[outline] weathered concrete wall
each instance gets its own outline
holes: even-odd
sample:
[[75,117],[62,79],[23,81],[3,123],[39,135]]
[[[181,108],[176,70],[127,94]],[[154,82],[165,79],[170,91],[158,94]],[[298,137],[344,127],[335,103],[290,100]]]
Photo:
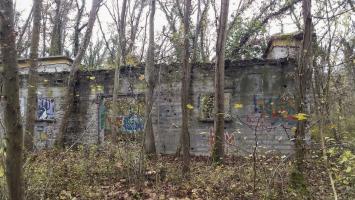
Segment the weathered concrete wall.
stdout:
[[[275,150],[288,154],[292,148],[292,127],[296,124],[292,116],[295,112],[293,99],[294,87],[292,75],[295,66],[292,61],[282,60],[250,60],[237,62],[226,62],[225,94],[226,98],[226,118],[225,129],[226,149],[228,153],[250,153],[256,142],[262,151]],[[124,134],[140,133],[142,129],[144,105],[142,105],[145,83],[142,76],[144,72],[142,67],[126,67],[121,70],[120,89],[120,104],[122,108],[114,114],[110,105],[113,88],[113,80],[114,70],[100,70],[88,72],[80,72],[77,88],[75,107],[73,111],[67,135],[70,143],[99,143],[110,134],[113,129],[118,129]],[[160,72],[156,79],[158,83],[155,92],[155,101],[152,115],[158,151],[162,153],[175,153],[180,138],[181,108],[181,86],[181,73],[178,65],[162,65],[156,67]],[[191,94],[193,107],[190,122],[191,152],[195,154],[208,154],[211,148],[213,135],[213,102],[214,70],[211,64],[193,65],[193,70]],[[64,70],[56,73],[50,73],[46,71],[40,73],[39,88],[39,97],[50,100],[54,102],[54,119],[48,120],[38,120],[36,124],[36,146],[40,148],[52,146],[63,114],[63,103],[68,72]],[[21,74],[21,87],[22,109],[25,110],[26,96],[27,74]]]
[[[292,63],[271,61],[258,61],[256,60],[237,63],[226,63],[225,91],[226,103],[226,112],[229,116],[225,124],[225,139],[228,140],[226,146],[227,151],[232,152],[247,153],[251,152],[255,143],[255,133],[257,138],[258,146],[265,151],[270,150],[276,150],[285,153],[290,152],[292,145],[290,139],[292,136],[291,129],[295,123],[292,117],[294,113],[293,98],[293,82],[291,77],[295,67]],[[159,151],[165,153],[171,153],[175,152],[179,140],[181,111],[180,98],[180,73],[175,70],[172,66],[168,66],[162,74],[163,82],[161,86],[161,93],[158,101],[155,106],[159,115],[156,120],[155,130],[157,130],[158,146]],[[210,65],[194,66],[192,91],[193,103],[193,110],[190,122],[191,146],[191,151],[196,154],[204,154],[209,152],[211,148],[213,135],[213,120],[201,120],[200,112],[203,107],[201,97],[206,94],[213,94],[214,79],[213,66]]]

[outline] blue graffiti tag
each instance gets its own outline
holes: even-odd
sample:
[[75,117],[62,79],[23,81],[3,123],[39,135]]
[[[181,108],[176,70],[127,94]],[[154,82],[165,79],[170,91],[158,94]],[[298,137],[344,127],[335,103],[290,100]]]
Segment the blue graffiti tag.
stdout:
[[144,120],[139,116],[135,114],[131,114],[127,116],[124,116],[123,121],[122,131],[125,132],[131,133],[141,131],[145,130],[144,129]]

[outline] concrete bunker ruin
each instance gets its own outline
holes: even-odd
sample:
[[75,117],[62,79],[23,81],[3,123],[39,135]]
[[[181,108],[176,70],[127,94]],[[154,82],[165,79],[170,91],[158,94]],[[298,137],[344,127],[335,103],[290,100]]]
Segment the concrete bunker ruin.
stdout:
[[[294,80],[296,67],[294,56],[281,56],[271,49],[272,54],[263,59],[256,59],[225,62],[225,106],[226,110],[225,125],[225,132],[226,152],[245,154],[251,152],[255,143],[255,137],[258,137],[258,145],[261,150],[266,151],[274,150],[283,153],[291,153],[293,148],[293,128],[296,124],[296,119],[292,116],[296,113],[294,100],[295,88]],[[83,144],[101,143],[113,133],[118,131],[124,134],[140,134],[144,128],[144,94],[145,82],[142,76],[144,72],[144,66],[126,66],[121,68],[120,85],[119,108],[115,114],[112,110],[112,96],[114,76],[114,69],[104,69],[88,71],[80,71],[76,92],[75,106],[70,118],[67,133],[68,142],[85,143]],[[38,90],[37,116],[35,132],[35,144],[38,149],[52,147],[63,116],[63,103],[67,80],[72,59],[61,56],[40,58]],[[181,114],[180,94],[181,86],[181,75],[179,63],[170,65],[157,65],[158,74],[153,110],[152,112],[157,149],[159,153],[168,154],[174,153],[179,143]],[[193,64],[192,81],[192,114],[190,120],[190,128],[191,154],[204,155],[209,154],[213,143],[213,113],[214,65],[205,63]],[[25,118],[27,88],[28,60],[19,60],[20,92],[20,104],[23,118]],[[5,130],[1,129],[0,136],[4,134]],[[275,60],[273,55],[277,55]]]

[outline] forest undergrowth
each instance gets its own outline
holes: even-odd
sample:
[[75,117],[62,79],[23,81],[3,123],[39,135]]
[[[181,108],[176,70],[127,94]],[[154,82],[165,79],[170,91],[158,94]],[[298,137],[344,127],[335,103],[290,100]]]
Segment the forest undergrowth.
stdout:
[[[292,157],[281,155],[258,155],[255,163],[251,156],[226,157],[224,164],[218,165],[212,165],[209,157],[197,156],[192,158],[190,171],[188,176],[182,176],[181,171],[180,159],[173,156],[162,155],[155,158],[147,159],[142,157],[140,145],[132,143],[110,144],[103,146],[78,146],[65,151],[49,150],[42,150],[28,155],[25,164],[25,181],[26,199],[59,199],[64,200],[87,199],[214,199],[301,199],[306,198],[290,188],[289,177],[293,165]],[[308,192],[308,199],[332,199],[332,192],[326,170],[319,152],[310,152],[306,164],[305,169]],[[332,147],[329,155],[333,165],[332,169],[336,178],[336,185],[340,199],[351,199],[355,193],[353,186],[355,178],[352,169],[347,166],[354,165],[354,156],[350,151],[335,151]],[[5,194],[5,180],[3,176],[0,183],[2,194]],[[253,169],[254,163],[257,169],[255,175]]]

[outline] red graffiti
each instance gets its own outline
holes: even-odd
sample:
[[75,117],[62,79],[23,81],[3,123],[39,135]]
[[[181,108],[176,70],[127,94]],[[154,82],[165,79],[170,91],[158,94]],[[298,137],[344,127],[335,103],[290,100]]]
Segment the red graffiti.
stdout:
[[[226,131],[225,133],[224,131],[224,143],[229,144],[227,145],[231,145],[235,144],[235,137],[233,133],[230,133]],[[215,143],[215,132],[213,127],[212,126],[209,130],[209,144],[211,148],[212,148]]]

